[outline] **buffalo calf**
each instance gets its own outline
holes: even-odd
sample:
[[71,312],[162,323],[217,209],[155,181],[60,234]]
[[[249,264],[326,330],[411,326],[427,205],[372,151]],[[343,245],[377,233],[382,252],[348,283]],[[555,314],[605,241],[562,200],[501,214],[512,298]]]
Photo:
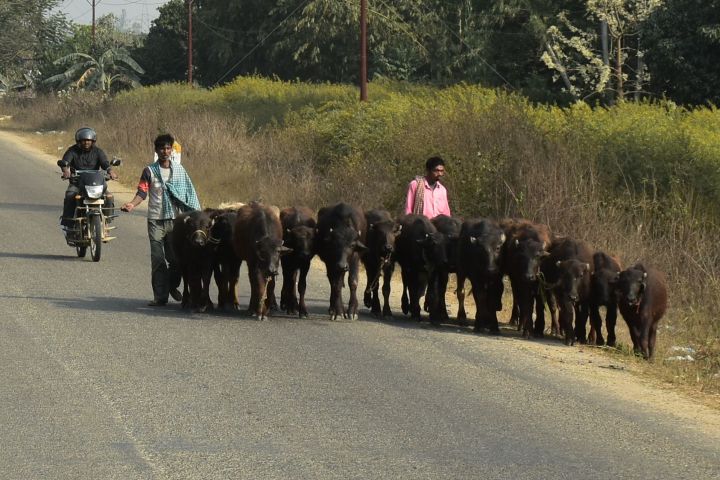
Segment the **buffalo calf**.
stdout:
[[619,309],[629,328],[635,352],[642,354],[647,360],[653,356],[656,342],[657,327],[667,308],[667,286],[665,278],[661,272],[639,263],[619,273],[616,285],[616,291]]

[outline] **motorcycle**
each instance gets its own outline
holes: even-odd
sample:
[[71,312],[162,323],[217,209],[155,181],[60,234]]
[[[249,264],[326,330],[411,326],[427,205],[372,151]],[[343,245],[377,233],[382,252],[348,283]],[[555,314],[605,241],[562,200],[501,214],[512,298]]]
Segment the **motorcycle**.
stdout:
[[[80,191],[75,197],[76,205],[74,216],[71,220],[74,224],[65,230],[66,241],[68,245],[76,248],[77,257],[84,258],[89,246],[92,260],[97,263],[101,257],[102,245],[116,238],[108,233],[117,227],[109,225],[110,221],[118,216],[111,207],[105,207],[106,199],[107,182],[111,178],[104,170],[75,170],[68,180],[79,187]],[[116,157],[110,163],[113,167],[121,165],[122,161]],[[68,166],[62,159],[57,161],[58,166],[64,168]]]

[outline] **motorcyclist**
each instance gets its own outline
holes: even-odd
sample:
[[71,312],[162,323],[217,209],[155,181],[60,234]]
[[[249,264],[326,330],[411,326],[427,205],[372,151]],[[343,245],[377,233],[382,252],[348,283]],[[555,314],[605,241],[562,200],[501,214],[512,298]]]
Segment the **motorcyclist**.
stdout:
[[[96,146],[97,136],[95,130],[89,127],[82,127],[75,132],[75,140],[76,144],[67,149],[63,156],[62,179],[70,179],[75,170],[105,170],[112,180],[117,180],[117,175],[113,170],[104,151]],[[80,186],[71,180],[65,194],[63,214],[61,218],[61,224],[66,230],[73,226],[72,218],[75,214],[76,202],[75,197],[80,191]],[[114,212],[114,199],[111,193],[106,190],[105,205],[108,212]]]

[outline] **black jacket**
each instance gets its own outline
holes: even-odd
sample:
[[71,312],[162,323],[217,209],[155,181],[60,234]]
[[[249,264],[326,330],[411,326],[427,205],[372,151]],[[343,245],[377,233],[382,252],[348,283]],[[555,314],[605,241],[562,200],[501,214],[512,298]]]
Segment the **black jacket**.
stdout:
[[63,156],[63,160],[67,162],[72,172],[79,170],[95,170],[102,169],[108,171],[110,168],[110,164],[104,151],[96,146],[95,145],[87,152],[83,151],[81,147],[76,144],[70,147]]

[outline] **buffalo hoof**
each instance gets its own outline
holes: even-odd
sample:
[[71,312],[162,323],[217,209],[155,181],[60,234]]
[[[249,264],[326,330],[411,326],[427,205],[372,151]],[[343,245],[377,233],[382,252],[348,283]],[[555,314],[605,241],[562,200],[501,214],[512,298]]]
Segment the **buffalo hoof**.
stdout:
[[353,321],[357,321],[359,317],[357,313],[353,313],[349,315],[349,319]]
[[260,321],[265,321],[269,318],[267,316],[263,314],[264,315],[254,315],[255,320]]
[[307,312],[299,312],[298,314],[298,318],[308,318],[309,316]]
[[378,310],[371,310],[371,315],[376,318],[380,318],[381,314],[381,312],[378,308]]
[[490,329],[488,332],[489,335],[496,336],[501,336],[502,334],[500,330],[498,329]]
[[372,298],[370,294],[369,293],[365,293],[363,299],[365,307],[370,308],[372,307]]

